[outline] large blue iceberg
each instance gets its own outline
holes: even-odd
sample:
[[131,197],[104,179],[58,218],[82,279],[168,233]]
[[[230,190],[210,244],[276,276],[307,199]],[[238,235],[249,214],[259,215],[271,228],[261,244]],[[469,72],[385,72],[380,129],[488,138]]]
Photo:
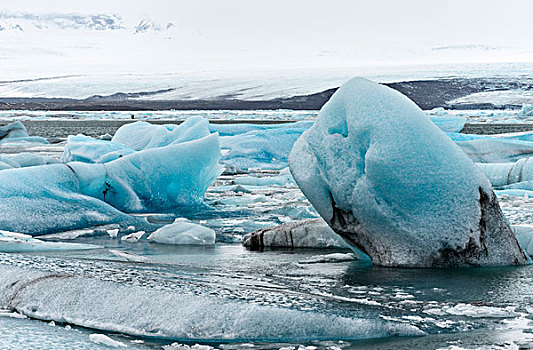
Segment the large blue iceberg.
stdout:
[[222,171],[222,166],[218,163],[220,156],[220,148],[217,134],[210,134],[207,120],[200,118],[193,118],[172,130],[147,123],[134,123],[119,129],[113,141],[96,140],[82,136],[70,137],[62,157],[63,164],[42,165],[0,171],[0,229],[38,235],[110,223],[139,223],[140,220],[124,213],[167,210],[171,211],[202,204],[204,195],[208,187]]
[[296,142],[289,158],[290,168],[295,180],[306,196],[329,225],[351,245],[361,249],[371,257],[374,263],[386,266],[429,267],[524,264],[529,258],[520,247],[502,213],[490,183],[481,171],[444,132],[434,125],[423,111],[399,92],[364,79],[355,78],[342,85],[322,109],[315,124]]

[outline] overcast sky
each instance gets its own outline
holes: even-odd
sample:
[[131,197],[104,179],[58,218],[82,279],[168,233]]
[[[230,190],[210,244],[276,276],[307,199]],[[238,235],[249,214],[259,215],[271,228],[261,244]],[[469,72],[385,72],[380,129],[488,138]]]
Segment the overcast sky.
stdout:
[[[125,0],[92,0],[88,1],[56,0],[0,0],[0,8],[11,13],[76,13],[80,14],[111,13],[119,15],[126,25],[135,26],[142,18],[149,18],[164,25],[169,22],[176,25],[176,37],[157,48],[150,42],[152,52],[170,57],[175,61],[218,62],[222,65],[249,66],[292,66],[300,64],[307,66],[340,66],[382,64],[413,64],[451,62],[482,62],[533,61],[533,0],[443,0],[439,1],[417,0],[374,0],[370,1],[312,0],[271,0],[267,1],[245,0],[157,0],[147,1]],[[133,41],[129,45],[138,47],[140,43]],[[101,35],[98,40],[111,40]],[[55,46],[51,40],[48,46]],[[79,33],[80,38],[87,34]]]

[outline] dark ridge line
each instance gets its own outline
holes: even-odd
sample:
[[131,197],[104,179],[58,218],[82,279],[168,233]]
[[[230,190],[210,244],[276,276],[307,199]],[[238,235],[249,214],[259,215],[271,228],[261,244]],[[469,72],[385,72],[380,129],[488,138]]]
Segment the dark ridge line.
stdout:
[[64,75],[62,76],[43,77],[39,78],[28,79],[10,80],[0,81],[0,84],[21,83],[30,82],[43,81],[61,79],[75,77],[79,77],[83,75]]

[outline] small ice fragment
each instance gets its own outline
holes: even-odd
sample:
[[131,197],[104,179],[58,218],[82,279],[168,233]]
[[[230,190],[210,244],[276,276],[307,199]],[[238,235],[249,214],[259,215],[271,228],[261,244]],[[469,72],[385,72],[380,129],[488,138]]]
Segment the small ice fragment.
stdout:
[[100,344],[112,347],[125,347],[127,346],[123,343],[118,341],[116,341],[105,335],[101,334],[93,334],[89,335],[89,338],[93,343]]
[[123,241],[131,243],[135,243],[143,237],[143,235],[147,232],[143,231],[137,231],[122,237],[121,236],[121,241]]
[[211,245],[215,243],[216,234],[212,229],[196,224],[176,219],[174,223],[161,227],[150,235],[147,239],[153,242],[166,244],[185,245]]
[[146,263],[151,261],[152,260],[147,257],[142,256],[135,254],[111,249],[109,252],[116,256],[121,257],[129,261]]
[[356,254],[351,253],[331,253],[333,254],[320,255],[311,257],[301,261],[298,261],[299,264],[304,264],[327,263],[337,263],[357,260]]

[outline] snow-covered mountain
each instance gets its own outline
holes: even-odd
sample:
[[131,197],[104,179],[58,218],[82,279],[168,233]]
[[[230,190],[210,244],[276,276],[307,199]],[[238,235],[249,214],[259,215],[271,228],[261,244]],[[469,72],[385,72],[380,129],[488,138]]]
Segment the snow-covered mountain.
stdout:
[[[533,44],[527,34],[533,25],[523,19],[527,11],[512,11],[514,17],[510,19],[504,7],[500,12],[498,31],[486,22],[495,18],[483,17],[484,25],[478,25],[484,8],[467,4],[458,12],[441,4],[432,4],[431,8],[422,7],[414,0],[403,0],[407,3],[417,3],[409,12],[402,7],[394,10],[396,1],[376,0],[377,4],[363,6],[357,2],[334,2],[328,6],[337,16],[327,17],[319,2],[296,0],[287,6],[283,1],[255,2],[232,0],[224,3],[208,0],[185,2],[161,0],[155,4],[133,3],[125,0],[78,2],[55,0],[44,2],[34,0],[0,1],[0,97],[61,97],[86,98],[94,95],[169,90],[152,98],[183,99],[231,97],[250,99],[276,98],[318,92],[338,85],[348,78],[358,75],[381,81],[390,81],[432,78],[513,75],[529,74],[531,66],[522,62],[533,62]],[[429,15],[436,11],[447,18],[445,25]],[[519,24],[519,30],[509,24]]]
[[49,13],[39,14],[24,12],[20,12],[0,11],[0,31],[26,32],[39,31],[73,30],[86,31],[116,31],[120,30],[127,31],[136,34],[150,32],[160,32],[168,30],[176,26],[170,22],[163,24],[148,18],[143,18],[135,25],[130,25],[124,22],[121,16],[116,14],[103,13],[87,14],[63,13]]

